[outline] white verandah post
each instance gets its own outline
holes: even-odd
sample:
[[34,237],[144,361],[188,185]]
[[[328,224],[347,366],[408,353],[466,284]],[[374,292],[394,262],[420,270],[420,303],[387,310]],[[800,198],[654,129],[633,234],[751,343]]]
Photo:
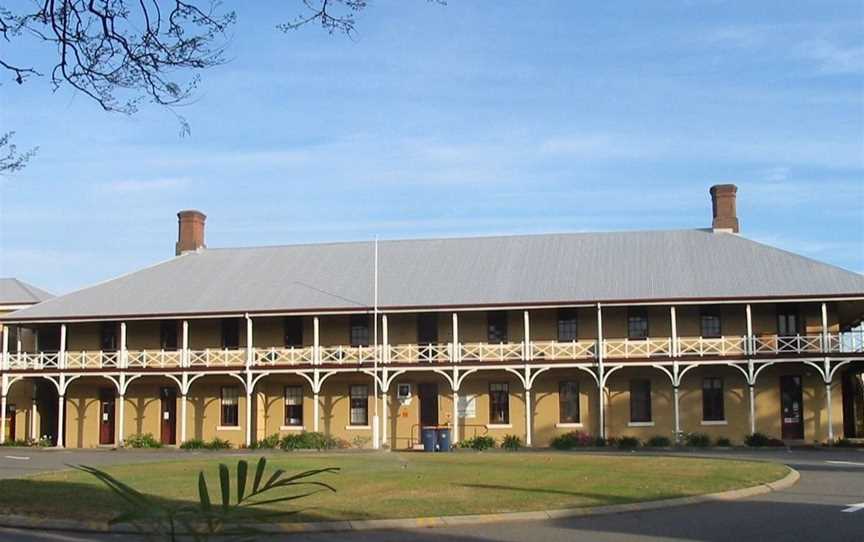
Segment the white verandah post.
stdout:
[[671,352],[673,359],[673,392],[674,414],[674,439],[676,443],[679,442],[681,433],[680,420],[679,395],[679,365],[678,361],[679,351],[677,325],[677,315],[675,306],[670,306],[670,315],[672,339]]
[[319,380],[320,350],[320,333],[319,320],[318,316],[313,316],[313,355],[314,375],[314,385],[312,386],[313,396],[313,432],[319,432],[319,420],[320,416],[319,409],[319,392],[320,385]]
[[[834,439],[834,435],[832,413],[832,378],[830,370],[830,358],[826,355],[824,358],[824,375],[826,394],[826,406],[828,430],[828,439],[829,443],[833,443]],[[827,305],[824,301],[821,305],[822,331],[822,350],[827,353],[830,349],[828,342],[828,324]]]
[[[382,371],[382,381],[387,385],[387,370],[386,365],[389,360],[389,344],[388,319],[386,314],[382,314],[381,318],[382,330],[382,352],[381,356],[384,367]],[[381,438],[382,446],[386,446],[388,441],[389,393],[389,386],[382,387],[382,421]]]
[[[453,374],[452,389],[453,412],[452,417],[452,421],[453,429],[451,437],[451,441],[454,445],[459,442],[459,409],[458,405],[459,397],[458,371],[454,370]],[[459,359],[459,340],[458,317],[457,312],[452,312],[452,341],[451,362],[455,364]]]
[[525,363],[525,368],[524,375],[525,379],[524,384],[524,395],[526,423],[526,437],[525,442],[527,447],[532,447],[532,410],[531,395],[530,370],[527,365],[530,359],[530,318],[528,310],[523,310],[523,359]]
[[245,403],[245,442],[247,448],[251,447],[252,441],[252,384],[251,371],[254,353],[253,346],[253,324],[252,319],[247,312],[245,316],[246,322],[246,383],[245,390],[246,394]]
[[5,443],[6,437],[7,422],[6,418],[7,398],[7,385],[8,375],[3,374],[0,380],[0,398],[0,413],[3,413],[0,417],[0,444]]
[[184,370],[181,376],[181,421],[180,444],[184,443],[187,439],[187,403],[188,381],[188,374],[185,369],[189,366],[189,324],[187,320],[182,320],[182,341],[181,364]]
[[119,378],[119,389],[118,398],[119,402],[118,409],[118,430],[117,445],[122,448],[125,444],[125,395],[126,387],[124,371],[128,365],[127,344],[127,327],[126,322],[120,322],[120,358],[118,364],[121,370]]
[[750,304],[747,304],[745,308],[746,313],[747,335],[745,342],[745,352],[747,353],[748,373],[749,403],[749,410],[750,434],[756,433],[755,402],[755,370],[752,357],[753,342],[752,310]]
[[603,340],[602,317],[602,308],[600,303],[597,303],[596,309],[597,315],[597,333],[598,337],[597,344],[598,374],[598,387],[599,391],[598,395],[599,409],[598,411],[599,425],[598,431],[601,438],[605,438],[605,390],[604,365],[604,349]]

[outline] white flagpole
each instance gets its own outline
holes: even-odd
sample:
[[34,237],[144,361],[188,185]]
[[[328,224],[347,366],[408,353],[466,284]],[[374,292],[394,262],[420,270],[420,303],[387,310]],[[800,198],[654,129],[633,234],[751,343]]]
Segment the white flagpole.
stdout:
[[374,261],[373,284],[373,316],[374,320],[373,325],[374,345],[373,358],[374,368],[373,389],[374,387],[373,425],[372,429],[373,435],[373,449],[380,449],[380,421],[378,411],[379,392],[378,379],[378,361],[380,350],[379,346],[378,327],[378,237],[376,234],[374,242]]

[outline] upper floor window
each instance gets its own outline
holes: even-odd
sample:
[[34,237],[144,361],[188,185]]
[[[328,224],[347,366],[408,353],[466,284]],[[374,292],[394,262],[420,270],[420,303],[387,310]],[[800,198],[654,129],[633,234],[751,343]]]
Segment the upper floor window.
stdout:
[[417,315],[417,332],[418,344],[424,345],[429,344],[438,344],[438,313],[421,313]]
[[800,321],[797,309],[785,307],[777,310],[777,331],[779,336],[793,336],[800,333]]
[[303,346],[303,324],[302,317],[296,316],[285,317],[283,324],[284,340],[284,347],[299,347]]
[[563,381],[559,383],[559,423],[580,423],[579,397],[579,389],[578,382],[574,381]]
[[630,381],[630,422],[652,422],[651,401],[651,382],[647,379],[635,379]]
[[[36,332],[36,346],[38,350],[49,352],[60,351],[60,326],[40,326]],[[68,343],[68,336],[67,338],[67,345]]]
[[504,311],[487,312],[487,338],[489,343],[494,344],[508,342],[508,324],[507,313]]
[[226,386],[221,388],[221,405],[220,426],[235,427],[239,425],[239,389],[235,386]]
[[509,424],[509,385],[506,383],[489,383],[490,405],[490,411],[489,424]]
[[370,319],[368,315],[352,315],[350,318],[350,346],[370,346]]
[[722,333],[721,326],[721,319],[719,314],[715,311],[706,311],[701,314],[701,336],[705,338],[720,338]]
[[178,349],[178,323],[175,321],[162,321],[160,324],[160,348],[164,350],[174,350]]
[[112,322],[106,322],[101,324],[100,333],[100,350],[109,352],[117,350],[117,324]]
[[303,395],[302,386],[287,386],[284,388],[285,410],[285,414],[284,425],[289,426],[303,426]]
[[368,386],[364,385],[353,385],[349,387],[350,404],[349,423],[353,426],[364,426],[368,425]]
[[558,310],[558,319],[557,323],[558,341],[567,342],[576,341],[578,333],[577,320],[577,314],[576,309],[570,308],[563,308]]
[[221,336],[222,348],[229,349],[234,349],[239,348],[240,342],[239,319],[235,318],[226,318],[221,320]]
[[715,377],[708,377],[703,379],[703,421],[721,421],[725,420],[723,387],[723,379]]
[[628,339],[632,339],[636,340],[643,339],[647,339],[649,335],[649,329],[647,313],[643,310],[631,309],[628,313]]

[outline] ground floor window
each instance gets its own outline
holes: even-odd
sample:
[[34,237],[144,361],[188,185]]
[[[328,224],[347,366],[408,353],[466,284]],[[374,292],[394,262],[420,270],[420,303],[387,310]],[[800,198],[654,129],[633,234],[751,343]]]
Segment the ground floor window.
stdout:
[[490,383],[490,424],[509,424],[509,385],[506,383]]
[[285,414],[284,425],[289,426],[303,426],[303,395],[301,386],[286,386],[284,390],[285,406]]
[[713,377],[708,377],[703,379],[703,421],[721,421],[725,420],[723,389],[723,382],[721,378]]
[[574,381],[563,381],[559,383],[559,419],[560,423],[579,423],[580,419],[579,402],[579,389],[578,382]]
[[349,390],[350,400],[350,425],[355,426],[364,426],[368,425],[368,386],[364,385],[352,385]]
[[630,381],[630,421],[639,423],[652,421],[651,404],[651,384],[649,379],[635,379]]
[[226,427],[239,426],[239,388],[232,386],[221,387],[221,414],[220,425]]

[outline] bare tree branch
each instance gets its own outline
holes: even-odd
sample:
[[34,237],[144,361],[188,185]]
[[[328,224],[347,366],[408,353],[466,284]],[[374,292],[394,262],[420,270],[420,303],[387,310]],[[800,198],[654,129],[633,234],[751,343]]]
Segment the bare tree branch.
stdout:
[[16,144],[10,143],[15,132],[6,132],[0,136],[0,174],[11,173],[21,170],[32,157],[36,154],[38,147],[29,150],[23,153],[18,153]]

